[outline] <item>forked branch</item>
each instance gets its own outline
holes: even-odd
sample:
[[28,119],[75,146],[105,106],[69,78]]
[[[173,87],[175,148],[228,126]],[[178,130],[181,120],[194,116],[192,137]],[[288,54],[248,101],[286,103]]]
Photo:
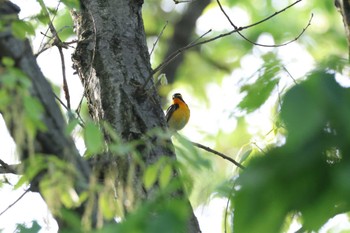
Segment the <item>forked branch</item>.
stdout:
[[[237,32],[253,27],[262,23],[278,15],[302,1],[303,0],[298,0],[293,3],[278,11],[277,11],[269,16],[259,21],[249,25],[241,27],[234,27],[234,29],[226,33],[223,33],[217,36],[194,43],[191,43],[184,47],[179,49],[172,54],[167,57],[164,61],[153,70],[152,74],[154,74],[160,71],[168,64],[172,61],[179,55],[185,51],[194,47],[211,42],[216,40],[230,35]],[[312,15],[311,17],[308,24],[302,31],[299,36],[297,36],[293,41],[287,42],[290,43],[296,40],[304,33],[307,28],[311,23]],[[148,80],[146,80],[146,83],[148,83]]]

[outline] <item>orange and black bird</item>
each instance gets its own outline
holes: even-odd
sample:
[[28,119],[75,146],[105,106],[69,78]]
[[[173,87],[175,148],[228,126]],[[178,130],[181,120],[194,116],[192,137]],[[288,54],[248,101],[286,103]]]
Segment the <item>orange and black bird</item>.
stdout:
[[172,105],[167,109],[166,114],[166,118],[169,128],[176,131],[183,129],[186,124],[188,123],[190,116],[190,110],[188,106],[183,99],[181,94],[179,93],[175,93],[172,97],[173,101]]

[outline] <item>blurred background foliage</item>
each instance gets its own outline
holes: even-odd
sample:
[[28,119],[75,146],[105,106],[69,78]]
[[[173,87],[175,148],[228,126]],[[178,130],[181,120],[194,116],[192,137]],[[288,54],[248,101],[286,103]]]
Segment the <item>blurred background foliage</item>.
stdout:
[[[160,93],[164,96],[170,96],[176,89],[185,92],[184,97],[192,109],[192,116],[190,124],[183,134],[227,154],[248,166],[247,171],[240,171],[236,167],[220,158],[201,150],[199,154],[210,161],[211,167],[198,169],[188,168],[193,179],[192,200],[197,205],[204,204],[216,197],[231,197],[230,215],[235,208],[234,232],[271,232],[288,231],[292,222],[304,224],[304,230],[317,230],[337,213],[347,212],[346,207],[338,212],[330,208],[341,203],[348,207],[348,202],[341,198],[347,193],[338,185],[347,186],[344,178],[336,178],[340,173],[344,175],[343,165],[338,165],[339,160],[343,160],[346,143],[338,134],[349,134],[349,130],[344,119],[348,119],[348,100],[345,93],[349,84],[347,61],[347,44],[342,19],[335,7],[333,1],[311,1],[301,1],[294,6],[263,23],[243,31],[243,35],[255,42],[268,45],[281,44],[295,39],[308,24],[311,18],[311,24],[298,40],[286,46],[271,48],[256,46],[242,38],[237,33],[191,49],[182,53],[183,57],[175,70],[164,68],[160,73],[165,73],[170,85],[160,87]],[[196,2],[175,4],[170,1],[150,1],[145,3],[143,11],[145,27],[150,48],[159,39],[152,55],[152,67],[156,68],[169,54],[169,49],[174,39],[184,40],[185,23],[175,26]],[[220,1],[226,12],[237,27],[244,26],[260,21],[296,1],[258,1],[249,1]],[[210,1],[197,20],[195,27],[187,40],[187,44],[196,40],[209,30],[212,30],[198,41],[204,40],[233,30],[220,10],[216,1]],[[242,172],[237,190],[233,188],[237,175]],[[300,82],[307,87],[302,94],[297,91]],[[344,128],[334,129],[329,120]],[[311,73],[316,68],[324,71]],[[157,35],[164,29],[160,39]],[[330,111],[337,116],[329,116]],[[325,158],[326,154],[333,159]],[[337,100],[332,103],[328,99]],[[306,78],[312,80],[303,82]],[[334,135],[326,134],[332,131]]]
[[[172,93],[181,92],[192,110],[190,124],[180,133],[189,139],[213,148],[241,162],[248,168],[244,171],[214,155],[197,149],[180,138],[173,138],[180,164],[180,169],[195,208],[209,203],[214,198],[230,199],[228,210],[226,222],[226,232],[273,232],[288,231],[291,224],[303,225],[302,230],[318,230],[335,214],[349,212],[349,173],[348,142],[350,138],[349,117],[349,84],[347,61],[347,44],[342,20],[332,1],[303,0],[287,10],[256,26],[242,31],[243,35],[255,42],[268,45],[281,44],[295,39],[308,24],[312,16],[311,24],[298,40],[286,46],[269,48],[256,46],[244,39],[236,33],[182,52],[175,60],[155,75],[165,74],[169,85],[159,85],[159,91],[164,100],[164,110],[168,106]],[[150,0],[143,3],[143,16],[149,50],[155,47],[151,57],[152,68],[156,68],[172,53],[194,41],[198,42],[233,30],[214,0],[175,3],[169,0]],[[245,1],[222,0],[221,4],[235,25],[239,27],[252,24],[265,18],[293,3],[287,0]],[[165,222],[175,225],[184,221],[183,215],[176,215],[178,209],[172,207],[171,203],[163,210],[153,202],[130,217],[131,221],[119,226],[132,232],[142,232],[145,217],[150,206],[155,205],[158,211],[166,211]],[[68,8],[52,8],[48,10],[55,16],[54,23],[63,41],[73,37],[72,22]],[[46,15],[40,12],[28,19],[37,30],[47,23]],[[26,24],[24,30],[32,36],[32,29]],[[155,226],[149,226],[148,232],[154,232]],[[192,14],[201,4],[202,10]],[[148,170],[148,175],[159,170]],[[145,183],[153,181],[146,177]],[[183,203],[178,202],[180,210]],[[73,1],[67,1],[75,6]],[[131,231],[131,224],[135,229]]]

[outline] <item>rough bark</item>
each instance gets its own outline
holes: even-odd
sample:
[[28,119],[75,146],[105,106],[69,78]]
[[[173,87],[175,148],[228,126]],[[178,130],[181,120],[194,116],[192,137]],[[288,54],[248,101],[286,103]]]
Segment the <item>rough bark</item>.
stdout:
[[[72,139],[66,136],[65,131],[65,122],[62,114],[55,100],[52,88],[42,73],[33,54],[28,40],[19,40],[13,36],[10,27],[0,32],[0,61],[4,56],[12,58],[15,62],[15,67],[24,72],[31,82],[30,94],[38,100],[39,100],[44,110],[42,117],[42,121],[46,126],[46,130],[38,132],[34,140],[35,150],[35,154],[30,156],[35,156],[37,153],[56,156],[61,159],[71,164],[75,167],[77,174],[75,182],[77,194],[80,194],[88,186],[90,171],[88,164],[79,154]],[[0,1],[0,20],[2,16],[15,20],[20,9],[15,5],[8,1]],[[17,119],[9,111],[2,112],[8,128],[16,143],[16,137],[14,136],[19,130],[23,130],[24,127],[16,124]],[[43,173],[31,181],[31,190],[35,191],[39,191],[38,186]],[[20,152],[21,158],[25,159],[29,156],[28,152],[28,148],[23,147]],[[75,212],[81,216],[84,211],[84,205]],[[16,98],[14,91],[12,98]],[[59,219],[56,220],[60,223]]]
[[[78,35],[79,41],[73,59],[75,66],[84,86],[90,114],[96,122],[106,121],[111,125],[124,142],[141,141],[142,145],[137,148],[146,166],[153,163],[161,157],[165,155],[175,159],[175,155],[170,140],[160,140],[155,136],[147,136],[150,131],[156,128],[165,130],[166,124],[164,114],[161,108],[160,101],[152,80],[147,81],[151,76],[151,69],[141,13],[142,1],[138,0],[81,0],[81,10],[76,16]],[[139,198],[152,198],[152,194],[147,192],[143,189],[140,174],[136,174],[134,188]],[[186,232],[200,232],[196,217],[192,213]],[[118,161],[116,173],[125,170],[125,166],[131,166],[129,158],[124,158],[124,161]]]

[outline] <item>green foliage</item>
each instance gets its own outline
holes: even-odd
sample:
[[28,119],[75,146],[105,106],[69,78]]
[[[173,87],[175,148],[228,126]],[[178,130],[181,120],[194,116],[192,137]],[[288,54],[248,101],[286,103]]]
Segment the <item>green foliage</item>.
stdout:
[[48,164],[45,161],[44,157],[39,155],[35,156],[33,156],[33,157],[23,162],[26,168],[27,167],[29,168],[24,171],[24,174],[23,174],[15,185],[14,188],[16,189],[26,184],[29,184],[33,179],[35,177],[41,172],[45,169],[47,169]]
[[123,233],[144,233],[165,232],[174,233],[183,232],[185,228],[187,219],[189,215],[189,211],[186,201],[182,199],[172,198],[168,198],[165,196],[161,196],[152,201],[146,202],[131,214],[124,220],[120,224],[116,225],[105,226],[103,229],[96,231],[96,233],[110,233],[114,232]]
[[17,226],[16,233],[37,233],[41,230],[41,226],[36,222],[38,221],[32,221],[32,226],[30,227],[25,226],[27,225],[22,224],[18,224]]
[[[200,152],[188,141],[178,137],[174,141],[179,163],[163,158],[146,168],[137,155],[137,146],[143,145],[140,141],[128,143],[120,141],[115,130],[108,126],[99,127],[91,123],[86,124],[83,134],[87,150],[87,159],[106,150],[118,156],[129,156],[139,165],[143,186],[149,191],[158,184],[160,188],[159,196],[153,200],[145,201],[124,218],[119,225],[106,226],[97,232],[181,232],[189,213],[183,198],[169,199],[170,191],[179,185],[177,180],[172,179],[173,169],[177,168],[188,193],[200,193],[192,203],[205,202],[215,189],[219,196],[231,198],[230,212],[234,210],[234,232],[277,232],[285,230],[295,213],[299,215],[305,229],[317,231],[328,219],[339,213],[349,211],[348,197],[350,193],[348,147],[350,131],[348,121],[350,112],[348,104],[350,96],[347,90],[334,81],[333,71],[342,73],[348,61],[340,57],[344,55],[347,47],[341,20],[331,1],[310,0],[290,9],[258,26],[242,32],[247,38],[256,41],[266,34],[277,44],[294,39],[306,25],[312,11],[315,15],[311,26],[297,42],[317,61],[322,60],[320,66],[324,70],[310,73],[307,80],[289,90],[284,97],[280,115],[281,125],[287,129],[286,142],[267,151],[266,155],[256,155],[256,150],[251,144],[255,135],[249,130],[249,123],[241,115],[235,129],[228,133],[218,129],[218,134],[204,136],[205,140],[213,142],[219,151],[224,151],[249,165],[239,177],[237,190],[232,190],[233,182],[227,178],[239,171],[227,167],[226,162],[217,162],[213,155]],[[183,52],[185,59],[177,74],[175,87],[186,86],[194,97],[208,100],[217,93],[209,93],[207,87],[218,84],[234,70],[241,71],[243,59],[252,56],[261,58],[263,65],[251,79],[236,81],[241,85],[240,92],[246,95],[237,107],[247,113],[253,113],[272,97],[280,80],[280,71],[284,62],[277,56],[278,48],[270,53],[262,53],[259,49],[235,34]],[[72,214],[69,208],[75,208],[98,192],[98,209],[103,217],[109,220],[116,216],[122,216],[118,201],[123,202],[120,197],[116,202],[112,185],[105,184],[101,186],[91,183],[91,190],[76,198],[73,187],[74,173],[69,165],[52,157],[33,154],[22,177],[16,184],[16,188],[29,182],[42,171],[49,171],[40,186],[52,210],[59,210],[65,220],[71,224],[61,232],[81,232],[81,218]],[[39,130],[44,131],[46,125],[40,120],[43,109],[39,102],[28,94],[32,85],[22,72],[14,68],[15,60],[4,57],[0,69],[0,112],[11,111],[11,115],[32,139]],[[170,3],[155,1],[145,1],[143,9],[144,22],[151,45],[168,20],[169,22],[152,56],[153,67],[162,62],[176,21],[181,15],[183,8],[166,9]],[[42,7],[41,12],[31,17],[32,21],[15,20],[11,25],[12,32],[20,39],[34,35],[35,19],[47,26],[50,16],[55,16],[54,24],[63,42],[73,34],[69,9],[79,9],[79,0],[62,0],[67,7],[57,13],[55,9],[47,8],[42,0],[38,0]],[[236,16],[229,10],[241,10],[247,14],[249,23],[256,22],[284,7],[292,1],[228,1],[222,1],[225,7],[233,7],[227,11],[232,18]],[[222,30],[214,30],[203,39],[208,38],[233,29],[229,27]],[[71,133],[79,122],[73,119],[67,127],[67,134]],[[106,143],[103,135],[106,131],[111,141]],[[210,7],[214,9],[217,5],[214,0]],[[0,29],[7,25],[0,20]],[[245,26],[237,19],[237,26]],[[24,138],[22,131],[16,136]],[[165,78],[159,77],[160,82],[164,82]],[[11,98],[14,92],[19,94]]]
[[64,161],[59,159],[55,156],[51,156],[45,155],[45,162],[47,165],[47,169],[44,176],[40,182],[40,188],[41,192],[44,197],[46,202],[50,209],[54,213],[58,213],[57,211],[63,206],[67,208],[71,208],[79,206],[82,203],[74,188],[74,180],[76,174],[74,170],[73,166]]
[[32,25],[28,22],[21,20],[17,20],[12,22],[11,27],[13,35],[18,38],[24,40],[27,36],[31,35],[35,35],[35,31]]
[[85,144],[87,149],[85,153],[88,157],[97,153],[102,152],[102,150],[104,146],[104,140],[103,135],[99,127],[96,125],[90,122],[85,125],[84,132],[84,136]]
[[64,10],[57,12],[56,15],[55,19],[53,23],[58,33],[59,38],[63,41],[65,41],[70,37],[75,35],[73,31],[73,21],[70,13],[68,9],[64,9]]
[[275,54],[271,53],[266,53],[268,54],[263,55],[264,64],[258,72],[258,79],[254,82],[250,84],[246,84],[242,86],[240,91],[246,93],[246,95],[243,99],[238,106],[240,108],[247,111],[249,113],[255,110],[261,106],[270,97],[272,92],[278,83],[279,81],[278,73],[281,69],[281,61],[277,58]]
[[80,8],[80,1],[78,0],[62,0],[62,4],[63,3],[70,9],[75,9],[79,10]]
[[300,212],[304,230],[317,230],[330,218],[337,214],[349,211],[350,205],[347,197],[350,193],[348,180],[344,179],[345,174],[349,175],[348,168],[350,167],[348,155],[350,149],[348,142],[350,138],[350,128],[348,121],[350,114],[350,91],[342,87],[335,81],[334,74],[318,70],[310,73],[307,80],[289,90],[284,97],[281,112],[281,116],[288,133],[285,145],[272,149],[265,155],[252,160],[247,168],[238,178],[239,188],[233,200],[235,204],[234,225],[235,232],[280,232],[286,217],[291,213]]
[[157,181],[157,177],[159,170],[159,166],[161,161],[159,160],[158,162],[148,166],[145,171],[143,177],[143,181],[145,188],[149,190],[155,183]]
[[0,67],[0,84],[1,88],[0,93],[0,112],[7,112],[5,120],[16,119],[18,133],[16,135],[18,140],[17,143],[24,142],[24,134],[33,139],[37,132],[46,130],[46,125],[42,121],[42,117],[44,110],[40,102],[34,97],[30,95],[31,83],[27,76],[20,70],[14,66],[14,62],[11,58],[3,57],[1,63],[5,66],[2,71]]

